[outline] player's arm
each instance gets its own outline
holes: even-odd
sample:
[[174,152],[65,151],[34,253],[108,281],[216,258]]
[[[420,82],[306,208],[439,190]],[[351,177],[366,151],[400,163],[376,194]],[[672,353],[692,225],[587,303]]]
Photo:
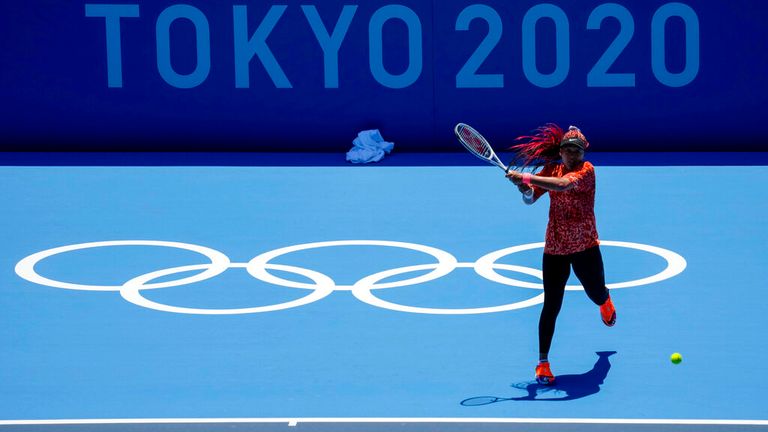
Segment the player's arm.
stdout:
[[575,186],[575,182],[571,178],[565,177],[553,177],[536,175],[524,174],[515,171],[511,171],[505,176],[508,178],[516,185],[524,184],[523,176],[530,176],[530,185],[539,187],[549,191],[566,191],[573,188]]
[[571,189],[575,186],[575,182],[571,179],[567,177],[546,177],[531,175],[530,181],[531,185],[537,186],[550,191],[566,191]]
[[[524,174],[514,171],[510,171],[505,177],[517,186],[522,195],[523,202],[527,205],[530,205],[534,203],[543,195],[549,191],[545,188],[537,187],[532,183],[526,184],[523,180]],[[539,177],[546,177],[551,171],[551,167],[547,166],[540,173]],[[531,174],[525,174],[526,178]]]

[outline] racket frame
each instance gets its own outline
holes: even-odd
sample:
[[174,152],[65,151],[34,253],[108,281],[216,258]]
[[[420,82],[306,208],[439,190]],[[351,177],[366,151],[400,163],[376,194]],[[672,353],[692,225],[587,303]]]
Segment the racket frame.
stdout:
[[[454,133],[461,144],[472,154],[478,158],[498,167],[508,173],[511,167],[506,165],[500,160],[487,140],[476,130],[470,126],[464,123],[458,123],[454,128]],[[478,153],[462,136],[460,131],[465,129],[469,131],[469,132],[480,140],[488,151],[488,157]]]

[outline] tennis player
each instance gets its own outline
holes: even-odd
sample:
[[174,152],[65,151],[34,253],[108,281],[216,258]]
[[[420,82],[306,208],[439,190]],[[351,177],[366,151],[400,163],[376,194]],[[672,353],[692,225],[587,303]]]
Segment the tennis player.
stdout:
[[605,283],[603,261],[600,250],[594,211],[595,183],[595,173],[593,165],[584,159],[585,150],[589,147],[588,141],[577,127],[571,126],[567,132],[552,123],[538,129],[536,135],[517,138],[524,142],[511,148],[525,167],[536,169],[543,167],[536,175],[511,171],[506,177],[520,189],[525,204],[531,205],[547,192],[550,196],[549,220],[546,233],[542,267],[544,291],[544,302],[539,322],[539,362],[535,370],[536,380],[541,384],[553,384],[555,380],[548,359],[557,317],[561,308],[566,284],[572,267],[589,298],[599,307],[602,320],[607,326],[614,326],[616,319],[616,312]]

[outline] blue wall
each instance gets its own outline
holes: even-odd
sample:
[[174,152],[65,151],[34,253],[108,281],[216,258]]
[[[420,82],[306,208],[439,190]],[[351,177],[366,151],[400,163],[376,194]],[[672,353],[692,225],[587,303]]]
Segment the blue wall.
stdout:
[[516,1],[486,0],[481,4],[466,0],[276,0],[250,1],[193,0],[104,3],[51,0],[7,1],[0,16],[1,103],[0,136],[4,148],[18,150],[284,150],[345,151],[359,130],[378,127],[399,151],[457,150],[451,127],[459,120],[472,124],[501,149],[515,138],[546,122],[579,125],[598,151],[660,150],[693,151],[763,150],[763,122],[767,117],[768,26],[764,23],[768,5],[764,0],[694,1],[621,0],[614,3],[588,0]]

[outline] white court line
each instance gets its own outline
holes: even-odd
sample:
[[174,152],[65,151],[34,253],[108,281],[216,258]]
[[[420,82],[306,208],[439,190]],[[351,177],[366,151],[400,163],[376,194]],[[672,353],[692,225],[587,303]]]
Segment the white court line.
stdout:
[[144,419],[129,418],[125,419],[58,419],[36,420],[0,420],[0,426],[21,425],[78,425],[101,424],[182,424],[205,423],[209,424],[230,423],[285,423],[291,426],[295,426],[299,423],[495,423],[578,424],[623,424],[676,425],[733,425],[768,426],[768,420],[722,419],[653,419],[565,418],[148,418]]

